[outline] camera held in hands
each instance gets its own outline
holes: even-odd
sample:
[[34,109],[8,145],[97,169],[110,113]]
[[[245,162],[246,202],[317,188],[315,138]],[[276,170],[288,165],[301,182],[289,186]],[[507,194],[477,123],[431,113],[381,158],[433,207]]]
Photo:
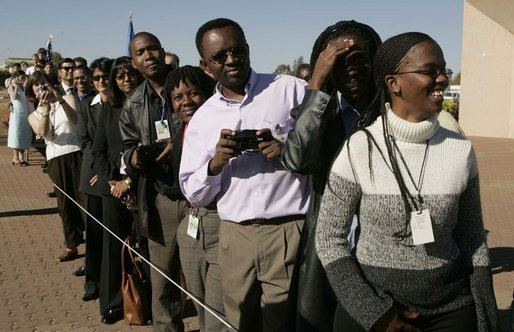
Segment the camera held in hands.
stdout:
[[234,136],[229,136],[228,138],[237,142],[238,142],[239,148],[244,152],[254,152],[259,151],[258,144],[264,141],[264,137],[257,136],[257,130],[251,129],[246,129],[244,130],[238,130]]
[[41,83],[39,86],[39,91],[41,94],[46,91],[48,90],[48,88],[47,84],[45,84]]
[[137,155],[138,159],[143,167],[144,167],[149,164],[152,163],[156,162],[156,158],[163,152],[166,147],[166,143],[153,143],[155,144],[147,145],[142,145],[137,147],[136,150]]

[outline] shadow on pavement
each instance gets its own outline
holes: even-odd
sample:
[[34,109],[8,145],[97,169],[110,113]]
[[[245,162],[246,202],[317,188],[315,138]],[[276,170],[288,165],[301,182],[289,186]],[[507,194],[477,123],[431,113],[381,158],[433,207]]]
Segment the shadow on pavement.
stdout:
[[12,211],[4,212],[0,212],[0,218],[5,217],[29,216],[34,215],[40,215],[57,214],[59,209],[55,208],[43,208],[45,209],[26,210]]

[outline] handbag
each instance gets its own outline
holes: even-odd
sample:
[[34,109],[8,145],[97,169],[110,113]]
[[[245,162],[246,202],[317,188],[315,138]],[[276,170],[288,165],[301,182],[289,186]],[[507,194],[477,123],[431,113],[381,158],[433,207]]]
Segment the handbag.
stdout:
[[[123,246],[121,255],[122,275],[122,283],[121,287],[123,300],[124,318],[127,324],[132,325],[147,325],[151,320],[151,291],[150,282],[143,269],[141,261],[133,255],[132,251],[127,248],[132,246],[130,237],[127,237]],[[130,267],[126,270],[125,263],[130,261]]]

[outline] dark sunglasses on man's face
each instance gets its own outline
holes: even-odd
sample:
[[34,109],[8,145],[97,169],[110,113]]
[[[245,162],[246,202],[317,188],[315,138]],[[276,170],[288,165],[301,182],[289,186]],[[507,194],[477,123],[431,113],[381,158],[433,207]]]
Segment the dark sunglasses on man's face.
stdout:
[[59,68],[64,70],[67,71],[72,70],[76,67],[72,66],[65,66],[67,67],[62,66],[64,67]]
[[212,62],[216,64],[220,65],[225,63],[229,55],[236,58],[240,59],[246,56],[247,54],[247,45],[242,45],[244,46],[239,46],[231,49],[229,50],[225,50],[214,53],[209,59]]
[[72,78],[76,81],[83,80],[85,81],[87,78],[86,76],[77,76]]

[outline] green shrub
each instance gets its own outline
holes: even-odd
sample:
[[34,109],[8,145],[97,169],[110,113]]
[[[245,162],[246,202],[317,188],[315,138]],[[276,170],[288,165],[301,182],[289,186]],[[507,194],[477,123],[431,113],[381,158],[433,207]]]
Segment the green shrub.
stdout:
[[459,105],[458,101],[454,100],[444,100],[443,103],[443,109],[447,111],[449,113],[458,121],[459,117]]

